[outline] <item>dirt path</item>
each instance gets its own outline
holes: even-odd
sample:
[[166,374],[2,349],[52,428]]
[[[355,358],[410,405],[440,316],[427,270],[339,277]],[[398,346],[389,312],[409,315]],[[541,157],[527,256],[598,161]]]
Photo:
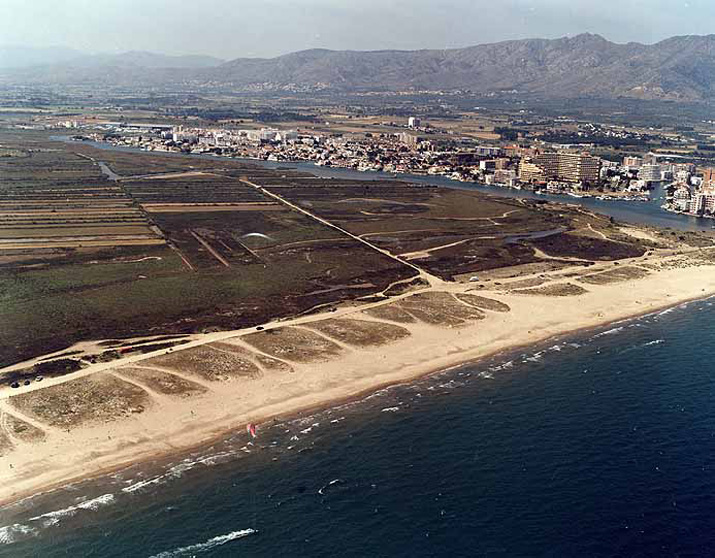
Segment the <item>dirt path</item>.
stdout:
[[374,236],[386,236],[393,235],[410,233],[419,232],[444,232],[443,229],[438,229],[431,228],[427,229],[411,229],[407,230],[387,231],[374,232],[364,233],[358,236],[362,238]]
[[438,251],[463,244],[475,240],[484,240],[498,238],[493,236],[480,236],[478,237],[472,237],[447,244],[423,250],[400,254],[400,257],[409,260],[427,257],[432,253]]
[[[5,410],[4,401],[14,395],[27,393],[104,371],[109,371],[125,366],[154,369],[175,375],[202,385],[212,391],[214,387],[199,379],[186,376],[176,371],[153,366],[144,366],[141,362],[167,353],[166,349],[130,356],[110,362],[94,364],[76,372],[56,378],[46,378],[41,384],[33,384],[18,390],[0,386],[0,411]],[[321,313],[299,316],[288,319],[276,319],[262,325],[263,331],[291,326],[299,326],[330,318],[353,317],[358,313],[362,317],[363,311],[384,305],[388,305],[407,297],[412,296],[415,292],[408,292],[383,300],[338,308],[329,313]],[[190,341],[173,349],[175,353],[210,343],[243,336],[256,331],[255,326],[241,329],[203,334],[194,334],[187,337]],[[419,292],[468,292],[473,289],[462,283],[448,283],[440,281],[426,287]],[[537,273],[520,277],[519,280],[546,275],[545,284],[553,282],[563,281],[565,273],[574,268],[566,268],[550,273]],[[672,253],[666,252],[660,254],[660,262],[676,259],[688,254],[697,252],[700,248],[693,248]],[[613,262],[603,262],[588,269],[592,273],[612,268]],[[642,256],[619,262],[624,266],[642,263]],[[18,363],[0,371],[0,373],[24,367],[28,363]],[[493,287],[479,291],[485,293],[501,289]],[[24,417],[21,418],[34,426],[35,422]],[[259,352],[254,347],[248,347],[250,351]],[[388,324],[390,320],[377,320]],[[48,430],[47,426],[41,426],[43,430]],[[71,350],[75,347],[69,347],[64,350]],[[35,361],[44,358],[39,356]],[[580,265],[579,270],[584,271]]]
[[307,216],[312,219],[341,233],[367,246],[375,251],[417,271],[419,276],[433,285],[442,284],[443,280],[431,274],[421,268],[400,257],[393,254],[387,250],[381,248],[359,236],[350,232],[315,214],[287,200],[281,196],[270,191],[261,186],[254,183],[245,178],[239,178],[241,182],[250,186],[256,189],[263,194],[276,200],[290,208]]
[[592,232],[602,237],[603,239],[608,241],[610,239],[603,232],[598,230],[593,227],[591,223],[588,223],[587,228]]
[[[24,394],[94,374],[99,372],[116,370],[121,374],[120,367],[131,366],[141,368],[153,369],[172,374],[200,384],[213,391],[213,387],[200,379],[189,377],[176,371],[155,366],[143,366],[142,361],[166,354],[166,348],[155,351],[131,356],[104,363],[97,363],[75,372],[55,378],[47,378],[41,383],[34,383],[18,390],[0,385],[0,410],[2,409],[3,401],[20,393]],[[277,319],[263,324],[262,328],[267,331],[273,329],[301,325],[330,318],[348,317],[364,310],[391,303],[414,294],[413,291],[384,300],[337,309],[329,314],[323,313],[299,316],[291,319]],[[195,334],[188,336],[191,340],[185,344],[173,347],[173,351],[177,352],[214,342],[243,336],[256,331],[255,326],[241,329],[204,334]],[[441,282],[437,289],[433,286],[427,287],[421,292],[436,290],[442,291],[449,290],[457,290],[462,291],[464,286],[460,284],[447,284]],[[0,373],[24,367],[26,363],[18,363],[0,371]],[[257,352],[255,348],[251,347],[250,350]],[[34,360],[42,360],[42,356]],[[72,350],[71,347],[64,350]]]
[[210,252],[218,261],[226,267],[230,267],[229,262],[222,257],[209,243],[198,234],[194,231],[190,231],[191,235],[201,244]]

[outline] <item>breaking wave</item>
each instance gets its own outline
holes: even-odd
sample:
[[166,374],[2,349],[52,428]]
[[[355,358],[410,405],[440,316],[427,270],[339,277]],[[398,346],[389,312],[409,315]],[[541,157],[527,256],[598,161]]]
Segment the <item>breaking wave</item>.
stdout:
[[204,542],[174,549],[175,550],[165,551],[152,556],[151,558],[170,558],[204,552],[216,547],[221,546],[232,541],[257,533],[259,531],[249,528],[214,537]]
[[14,524],[0,528],[0,544],[10,544],[16,542],[19,537],[37,534],[34,528],[21,524]]
[[620,326],[597,334],[592,337],[595,338],[599,338],[605,336],[611,335],[622,332],[624,330],[624,326]]
[[114,494],[110,493],[88,500],[79,503],[62,509],[50,512],[30,518],[29,521],[42,521],[45,526],[50,526],[58,524],[62,518],[72,516],[81,510],[89,510],[93,511],[104,505],[111,504],[115,499]]

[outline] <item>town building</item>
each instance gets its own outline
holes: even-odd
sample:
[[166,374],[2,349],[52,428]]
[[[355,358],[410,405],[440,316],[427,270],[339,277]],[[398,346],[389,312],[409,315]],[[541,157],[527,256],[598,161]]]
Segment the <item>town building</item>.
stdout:
[[405,132],[398,135],[399,141],[404,144],[410,146],[416,146],[420,141],[419,136]]
[[637,169],[641,167],[643,163],[643,159],[640,157],[628,156],[623,158],[623,166],[632,169]]
[[681,186],[674,191],[673,198],[673,208],[678,211],[686,212],[690,211],[691,201],[691,195],[690,191],[687,187]]
[[[601,159],[586,154],[582,154],[559,152],[552,152],[550,153],[543,153],[533,158],[532,163],[541,168],[542,173],[545,178],[555,180],[559,180],[571,183],[594,184],[600,180]],[[526,173],[533,173],[533,169],[527,166]],[[520,171],[520,178],[524,179]]]
[[715,168],[704,168],[703,171],[703,184],[709,187],[715,187]]
[[715,193],[707,192],[698,192],[692,196],[690,204],[690,213],[701,215],[706,213],[711,215],[715,214]]
[[474,154],[479,157],[494,157],[498,156],[502,154],[502,150],[500,147],[490,146],[478,146],[474,148]]
[[662,176],[663,170],[661,165],[655,164],[645,164],[641,166],[638,175],[639,179],[640,179],[647,183],[658,182],[662,181]]
[[537,181],[544,181],[546,178],[544,168],[529,158],[522,158],[519,165],[519,178],[522,182],[529,183]]

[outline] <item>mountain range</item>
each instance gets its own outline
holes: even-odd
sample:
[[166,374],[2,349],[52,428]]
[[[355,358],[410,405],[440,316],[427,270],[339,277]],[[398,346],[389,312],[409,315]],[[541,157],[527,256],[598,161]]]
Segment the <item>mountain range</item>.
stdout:
[[62,47],[31,48],[25,47],[8,46],[0,48],[0,71],[11,69],[46,68],[56,66],[60,68],[91,67],[99,68],[112,67],[144,68],[148,69],[159,68],[203,68],[217,66],[226,61],[214,57],[201,55],[172,56],[143,51],[132,51],[116,54],[86,54],[76,50]]
[[548,98],[573,98],[577,97],[665,99],[683,101],[715,100],[715,35],[674,37],[651,45],[637,43],[617,44],[593,33],[555,39],[535,39],[515,40],[456,49],[405,51],[340,51],[317,49],[302,51],[273,58],[241,58],[226,62],[211,57],[172,57],[148,53],[130,53],[89,57],[83,56],[10,69],[0,48],[0,81],[5,82],[116,85],[169,85],[192,80],[235,89],[316,88],[339,91],[468,90],[479,93],[511,91]]

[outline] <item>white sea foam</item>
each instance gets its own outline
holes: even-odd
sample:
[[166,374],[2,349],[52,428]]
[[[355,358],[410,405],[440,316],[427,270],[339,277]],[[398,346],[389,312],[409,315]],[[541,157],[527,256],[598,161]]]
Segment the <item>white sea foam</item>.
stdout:
[[[221,461],[231,457],[235,455],[235,452],[231,451],[227,451],[223,452],[220,452],[210,455],[198,460],[197,462],[208,466],[217,464]],[[272,446],[276,444],[276,442],[272,442]]]
[[674,311],[677,307],[671,307],[656,314],[656,316],[664,316],[669,314]]
[[109,493],[90,500],[86,500],[77,504],[30,518],[29,521],[42,521],[44,526],[50,526],[58,524],[62,518],[73,516],[80,510],[90,510],[95,512],[99,507],[113,503],[115,498],[113,494]]
[[539,351],[530,356],[525,358],[524,360],[527,361],[532,362],[536,362],[540,361],[545,351]]
[[665,340],[663,339],[657,339],[652,341],[651,341],[644,344],[644,346],[651,346],[660,344],[665,343]]
[[449,381],[444,383],[440,384],[439,385],[440,388],[449,389],[453,389],[464,386],[465,384],[464,382],[460,382],[454,379],[450,379]]
[[620,326],[597,334],[593,336],[593,338],[597,338],[601,337],[615,334],[620,332],[624,330],[624,326]]
[[257,533],[259,531],[249,528],[210,538],[205,542],[177,548],[173,550],[162,552],[151,557],[152,558],[170,558],[183,556],[198,553],[202,553],[218,546],[221,546],[232,541]]
[[0,527],[0,544],[10,544],[27,535],[36,535],[36,530],[29,526],[21,524],[14,524],[8,526]]
[[126,487],[122,489],[122,492],[127,493],[132,493],[142,489],[148,486],[151,486],[159,483],[166,478],[166,475],[161,475],[151,479],[137,482]]
[[324,495],[324,491],[331,486],[343,482],[342,479],[337,478],[332,480],[328,483],[319,489],[318,493],[321,495]]
[[393,412],[391,413],[398,412],[400,409],[401,408],[396,406],[394,407],[390,407],[384,408],[380,411],[383,412]]
[[[489,368],[489,372],[495,372],[508,369],[513,368],[514,362],[511,360],[495,366]],[[487,377],[491,378],[491,375],[484,375],[487,374],[483,372],[477,375],[482,378]]]
[[191,459],[187,458],[180,463],[169,468],[168,470],[168,474],[175,478],[181,478],[183,475],[183,473],[192,469],[198,464],[202,462],[203,458],[195,459]]

